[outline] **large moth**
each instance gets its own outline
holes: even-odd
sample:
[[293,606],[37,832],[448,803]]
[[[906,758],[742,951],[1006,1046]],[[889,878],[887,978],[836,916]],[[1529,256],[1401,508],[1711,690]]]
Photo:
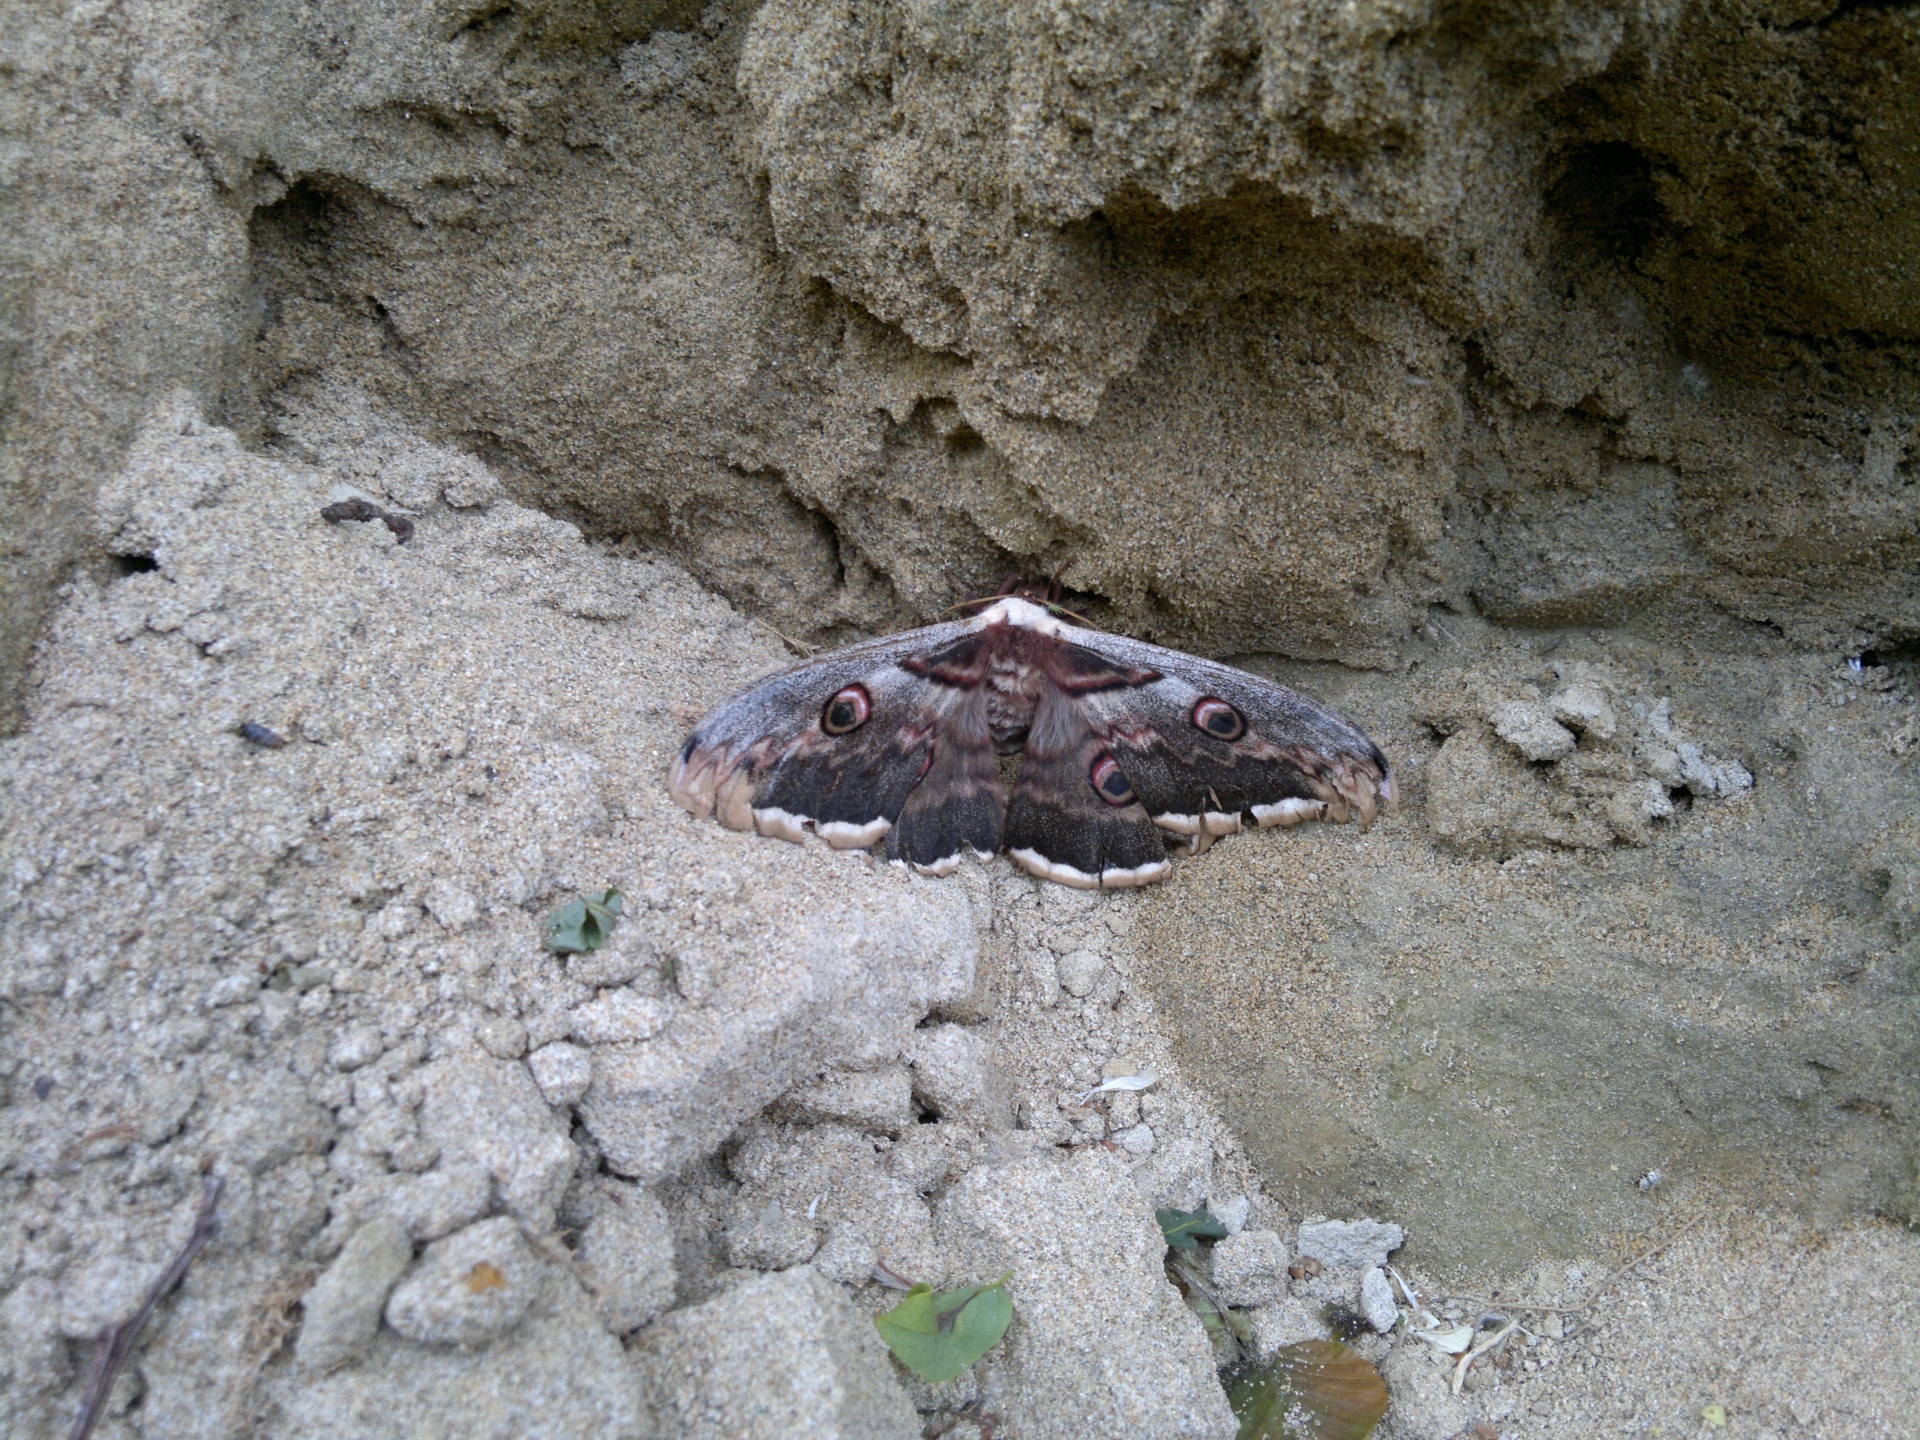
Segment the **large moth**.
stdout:
[[[1079,888],[1138,886],[1162,879],[1171,869],[1165,835],[1181,836],[1192,854],[1250,822],[1262,827],[1318,819],[1370,823],[1380,800],[1392,803],[1395,787],[1385,754],[1356,724],[1303,695],[1227,665],[1070,624],[1043,606],[1011,595],[962,620],[898,634],[822,655],[754,685],[708,714],[684,744],[668,780],[673,799],[696,816],[715,815],[727,827],[800,841],[811,831],[836,849],[869,848],[885,840],[890,861],[932,876],[950,873],[968,850],[984,859],[1004,848],[1032,874]],[[1001,782],[995,751],[1022,756],[1010,799]]]

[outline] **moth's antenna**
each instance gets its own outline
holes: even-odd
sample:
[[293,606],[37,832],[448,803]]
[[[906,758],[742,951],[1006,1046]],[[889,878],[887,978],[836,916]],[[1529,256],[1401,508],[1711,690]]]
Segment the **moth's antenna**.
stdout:
[[1043,602],[1045,608],[1054,613],[1072,619],[1085,628],[1103,632],[1104,628],[1086,616],[1056,602]]
[[758,624],[778,639],[794,653],[805,659],[809,659],[818,652],[818,647],[788,636],[767,622],[756,617],[750,617],[754,623]]
[[944,615],[955,612],[989,605],[1004,597],[1000,595],[969,597],[943,608],[939,613]]

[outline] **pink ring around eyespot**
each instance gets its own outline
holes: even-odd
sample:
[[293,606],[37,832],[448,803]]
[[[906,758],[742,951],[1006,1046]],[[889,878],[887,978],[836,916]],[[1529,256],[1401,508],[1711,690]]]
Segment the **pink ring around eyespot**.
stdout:
[[865,687],[856,684],[843,687],[828,700],[821,713],[821,727],[826,734],[837,736],[849,733],[867,722],[871,714],[871,699]]
[[[1216,697],[1206,696],[1197,701],[1190,715],[1191,723],[1203,733],[1222,741],[1229,742],[1237,740],[1246,733],[1245,719],[1235,707]],[[1224,727],[1219,724],[1223,719],[1227,722]]]
[[[1090,782],[1103,801],[1117,808],[1132,803],[1137,798],[1130,781],[1118,763],[1110,754],[1102,752],[1095,760],[1090,768],[1089,775]],[[1116,776],[1125,788],[1123,793],[1116,793],[1107,788]]]

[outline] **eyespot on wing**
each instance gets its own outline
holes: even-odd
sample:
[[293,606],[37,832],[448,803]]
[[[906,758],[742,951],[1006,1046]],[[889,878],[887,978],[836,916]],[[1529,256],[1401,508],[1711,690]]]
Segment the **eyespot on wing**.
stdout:
[[1094,761],[1089,771],[1089,780],[1096,792],[1107,804],[1118,807],[1133,803],[1136,797],[1131,781],[1111,754],[1102,752]]
[[1230,742],[1240,739],[1247,731],[1245,717],[1232,705],[1216,697],[1204,695],[1194,706],[1190,714],[1191,723],[1201,731],[1219,740]]
[[829,698],[822,710],[820,723],[823,731],[829,735],[838,736],[850,733],[866,723],[871,716],[872,706],[870,695],[864,685],[854,684],[843,687]]

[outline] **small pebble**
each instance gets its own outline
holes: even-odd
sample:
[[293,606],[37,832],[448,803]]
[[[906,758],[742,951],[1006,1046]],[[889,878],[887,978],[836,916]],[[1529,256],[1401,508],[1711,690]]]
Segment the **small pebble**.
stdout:
[[811,1261],[816,1270],[831,1280],[854,1286],[864,1283],[870,1276],[879,1257],[876,1251],[859,1230],[847,1222],[838,1221],[830,1228],[826,1239]]
[[434,1241],[479,1219],[487,1212],[494,1192],[491,1173],[477,1163],[465,1162],[409,1177],[397,1184],[390,1203],[393,1215],[400,1221],[414,1240]]
[[55,1079],[50,1075],[42,1074],[33,1081],[32,1087],[34,1095],[38,1099],[44,1100],[55,1086]]
[[1060,958],[1057,964],[1059,983],[1068,993],[1078,998],[1084,998],[1093,991],[1105,966],[1105,959],[1097,952],[1087,949],[1080,949]]
[[424,900],[425,906],[434,919],[447,929],[457,931],[473,925],[480,916],[479,901],[469,892],[451,881],[441,878],[434,881],[429,887]]
[[432,1244],[412,1272],[396,1288],[386,1306],[386,1322],[404,1337],[423,1344],[481,1344],[515,1327],[531,1306],[538,1284],[538,1264],[512,1217],[483,1220]]
[[574,1008],[570,1013],[572,1038],[585,1044],[610,1044],[646,1040],[663,1028],[672,1013],[667,1003],[655,997],[642,995],[625,988],[605,990],[597,999]]
[[373,1025],[359,1025],[346,1030],[336,1037],[328,1052],[328,1061],[336,1070],[347,1071],[356,1070],[378,1058],[387,1046],[381,1031]]
[[391,1289],[412,1260],[412,1246],[403,1224],[383,1214],[357,1229],[325,1272],[302,1299],[305,1320],[295,1349],[302,1366],[324,1372],[345,1363],[374,1339]]
[[1288,1273],[1293,1280],[1301,1280],[1318,1276],[1322,1270],[1321,1262],[1316,1258],[1307,1255],[1289,1266]]
[[483,1048],[497,1059],[506,1060],[518,1059],[527,1051],[527,1028],[518,1020],[511,1017],[493,1017],[481,1023],[476,1030],[476,1037]]
[[225,976],[210,988],[203,1003],[208,1008],[220,1008],[241,1003],[254,997],[260,986],[259,976],[242,971]]
[[264,748],[275,749],[281,748],[287,743],[284,736],[267,726],[251,721],[240,724],[237,732],[241,738]]
[[581,1100],[590,1088],[593,1076],[591,1056],[587,1050],[565,1041],[555,1041],[528,1055],[527,1064],[542,1095],[551,1106],[570,1106]]
[[1369,1267],[1363,1274],[1360,1289],[1360,1308],[1368,1323],[1377,1333],[1386,1334],[1393,1329],[1399,1318],[1399,1310],[1393,1298],[1391,1286],[1384,1272],[1379,1267]]
[[1242,1194],[1209,1207],[1230,1236],[1238,1234],[1245,1228],[1251,1212],[1251,1201],[1247,1195]]

